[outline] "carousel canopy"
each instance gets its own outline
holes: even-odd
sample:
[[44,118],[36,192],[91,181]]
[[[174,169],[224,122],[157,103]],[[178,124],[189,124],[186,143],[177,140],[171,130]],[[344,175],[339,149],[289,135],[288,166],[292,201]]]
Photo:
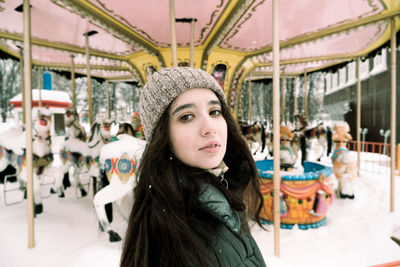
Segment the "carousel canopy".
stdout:
[[[170,20],[170,1],[150,0],[145,1],[135,0],[126,1],[104,0],[30,0],[31,8],[32,61],[34,65],[65,71],[71,70],[72,58],[77,72],[86,73],[85,42],[85,34],[89,35],[91,75],[107,79],[133,80],[143,83],[147,80],[146,71],[147,67],[158,68],[172,66]],[[305,0],[299,1],[279,0],[280,46],[281,71],[287,75],[296,75],[324,68],[363,56],[378,48],[390,39],[390,20],[395,17],[397,32],[399,28],[400,0]],[[205,69],[210,73],[220,64],[225,65],[223,79],[226,93],[246,79],[272,76],[272,1],[262,0],[174,0],[174,6],[178,65],[188,65],[190,60],[191,29],[193,29],[194,55],[194,66]],[[22,1],[4,0],[0,2],[0,50],[18,59],[23,40],[23,24]],[[191,28],[192,19],[195,25]]]

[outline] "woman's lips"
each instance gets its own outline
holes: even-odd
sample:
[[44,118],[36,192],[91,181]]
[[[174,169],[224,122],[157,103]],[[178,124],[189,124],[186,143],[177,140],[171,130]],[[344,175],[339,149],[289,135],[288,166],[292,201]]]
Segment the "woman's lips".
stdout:
[[215,152],[219,150],[221,146],[217,143],[210,143],[205,146],[199,149],[201,151],[211,152]]

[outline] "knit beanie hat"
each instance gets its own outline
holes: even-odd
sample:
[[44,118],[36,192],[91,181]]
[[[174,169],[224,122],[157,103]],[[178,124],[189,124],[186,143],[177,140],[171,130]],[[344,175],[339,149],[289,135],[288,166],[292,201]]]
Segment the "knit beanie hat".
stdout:
[[146,141],[150,142],[153,136],[154,129],[160,118],[172,101],[184,91],[195,88],[207,88],[212,90],[219,95],[226,101],[224,93],[216,80],[209,74],[203,70],[189,67],[173,67],[169,68],[165,68],[153,73],[141,92],[139,107]]

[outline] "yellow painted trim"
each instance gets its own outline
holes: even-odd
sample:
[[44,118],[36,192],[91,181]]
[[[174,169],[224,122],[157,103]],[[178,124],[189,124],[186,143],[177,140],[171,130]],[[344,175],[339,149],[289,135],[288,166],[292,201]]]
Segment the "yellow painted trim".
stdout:
[[239,0],[231,0],[233,1],[229,1],[222,13],[219,17],[218,20],[215,24],[211,31],[209,33],[203,44],[205,48],[206,47],[210,44],[210,43],[216,36],[216,35],[219,31],[225,22],[231,14],[233,10],[235,10],[239,2]]
[[124,24],[113,17],[109,15],[102,10],[98,8],[89,1],[75,0],[67,0],[72,4],[78,8],[93,15],[98,19],[106,23],[110,27],[118,31],[124,31],[124,33],[129,34],[129,37],[139,42],[144,46],[151,50],[153,49],[157,50],[157,47],[152,43],[145,39],[140,35]]
[[[60,43],[56,43],[41,39],[31,37],[31,44],[37,46],[50,48],[63,51],[82,54],[85,55],[85,49],[78,46],[74,46]],[[121,56],[113,54],[106,53],[95,49],[91,49],[90,52],[91,56],[94,56],[117,60],[126,61],[128,57],[124,56]],[[4,31],[0,31],[0,38],[8,39],[11,40],[21,42],[23,43],[23,36],[20,34],[12,34]]]
[[[380,14],[364,18],[356,21],[326,29],[313,33],[294,38],[284,42],[280,43],[280,48],[283,48],[300,44],[306,42],[312,41],[319,38],[336,33],[346,31],[351,29],[357,27],[376,22],[389,19],[392,17],[400,15],[400,9],[395,10],[384,11]],[[263,49],[248,53],[246,57],[250,57],[273,51],[272,50],[272,44]]]

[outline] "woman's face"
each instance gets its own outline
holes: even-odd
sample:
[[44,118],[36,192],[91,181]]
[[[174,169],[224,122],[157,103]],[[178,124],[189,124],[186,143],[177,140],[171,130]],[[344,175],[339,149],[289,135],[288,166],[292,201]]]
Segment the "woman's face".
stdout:
[[221,112],[221,104],[215,93],[212,90],[203,88],[195,88],[186,91],[179,95],[172,103],[169,112],[169,117],[171,149],[175,156],[184,163],[190,166],[205,169],[209,169],[217,167],[221,162],[226,152],[227,136],[227,124]]

